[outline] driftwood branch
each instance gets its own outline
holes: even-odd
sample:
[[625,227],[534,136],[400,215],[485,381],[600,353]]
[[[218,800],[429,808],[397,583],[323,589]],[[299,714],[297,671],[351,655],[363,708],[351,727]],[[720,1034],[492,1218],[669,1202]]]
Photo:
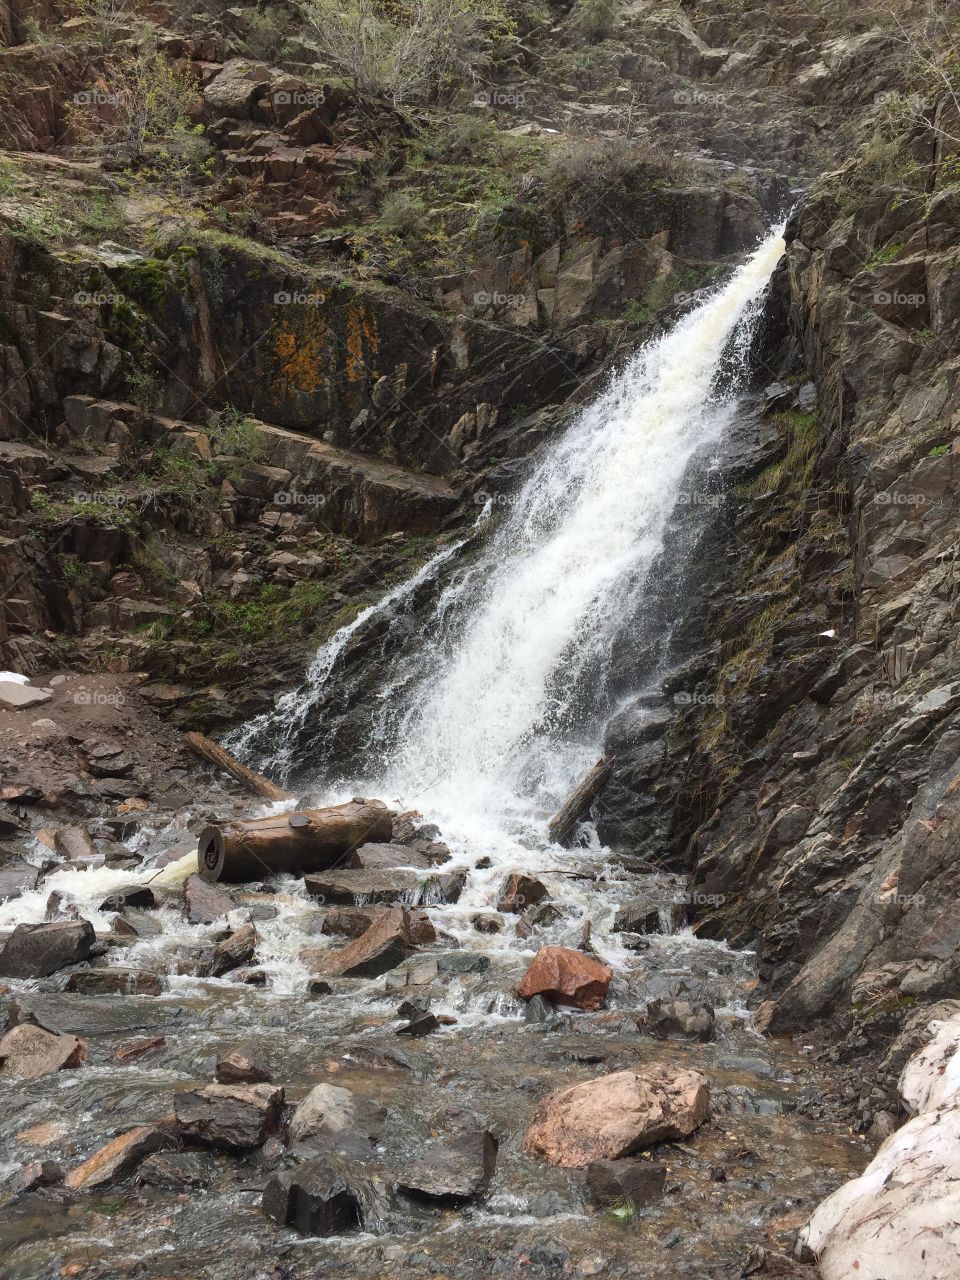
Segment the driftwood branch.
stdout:
[[200,733],[190,732],[185,735],[185,742],[195,753],[232,777],[252,793],[269,800],[284,801],[296,799],[294,795],[279,786],[264,776],[245,766],[222,747]]
[[577,824],[586,813],[608,779],[613,763],[613,757],[605,757],[600,760],[578,784],[568,799],[549,823],[548,832],[551,842],[562,845],[566,844]]

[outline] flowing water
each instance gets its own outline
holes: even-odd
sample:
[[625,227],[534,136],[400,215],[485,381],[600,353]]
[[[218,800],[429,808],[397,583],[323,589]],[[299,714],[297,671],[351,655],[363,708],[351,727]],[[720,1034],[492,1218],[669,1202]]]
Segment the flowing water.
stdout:
[[[457,901],[428,907],[440,939],[379,980],[339,980],[330,995],[310,999],[305,948],[343,945],[318,931],[324,912],[293,876],[236,896],[229,923],[256,922],[259,987],[196,976],[196,959],[224,927],[186,923],[172,890],[195,865],[190,854],[160,870],[155,887],[170,892],[152,930],[113,951],[119,963],[164,974],[164,995],[114,997],[56,1006],[58,979],[10,984],[30,1009],[88,1040],[87,1065],[9,1089],[0,1128],[7,1169],[50,1154],[69,1165],[118,1131],[169,1113],[173,1091],[210,1080],[215,1055],[244,1042],[294,1101],[319,1081],[337,1082],[388,1107],[387,1131],[368,1167],[384,1181],[457,1111],[470,1110],[501,1137],[496,1178],[487,1200],[457,1211],[393,1201],[372,1230],[359,1236],[313,1241],[277,1227],[259,1212],[260,1190],[283,1151],[268,1149],[244,1161],[206,1152],[195,1189],[136,1183],[74,1204],[55,1190],[15,1201],[0,1227],[9,1275],[303,1277],[317,1275],[711,1275],[734,1274],[749,1245],[774,1240],[864,1158],[859,1140],[835,1134],[821,1112],[824,1082],[802,1053],[763,1041],[748,1029],[746,1003],[755,981],[753,956],[699,938],[682,924],[688,889],[682,876],[628,874],[585,824],[572,850],[549,845],[546,821],[599,752],[605,724],[624,693],[609,678],[612,651],[644,608],[644,591],[697,456],[717,445],[736,414],[751,333],[784,242],[776,229],[741,268],[662,337],[639,352],[540,460],[519,492],[479,513],[480,549],[456,542],[320,649],[302,685],[231,737],[228,745],[251,762],[323,800],[373,794],[436,825],[466,883]],[[549,1090],[651,1059],[698,1067],[712,1079],[715,1119],[687,1143],[668,1148],[668,1194],[632,1221],[590,1212],[582,1174],[537,1163],[521,1153],[521,1135],[536,1103]],[[315,754],[352,637],[400,610],[410,624],[382,654],[363,770],[347,777]],[[590,943],[615,971],[604,1012],[529,1025],[512,988],[541,944],[581,945],[589,927]],[[99,904],[114,887],[158,875],[156,862],[184,837],[182,816],[144,822],[138,841],[146,862],[140,873],[58,869],[39,891],[0,907],[0,928],[44,918],[51,889],[105,933],[114,917]],[[717,1010],[717,1034],[710,1044],[662,1043],[638,1032],[636,1018],[653,997],[706,1000]],[[510,871],[540,878],[556,910],[524,929],[517,915],[497,912],[498,889]],[[427,1040],[397,1040],[399,1001],[421,994],[447,1023]],[[618,908],[640,896],[659,912],[661,931],[631,939],[613,927]],[[112,1056],[119,1045],[138,1036],[165,1037],[148,1058],[126,1066]],[[204,800],[228,816],[223,792]]]

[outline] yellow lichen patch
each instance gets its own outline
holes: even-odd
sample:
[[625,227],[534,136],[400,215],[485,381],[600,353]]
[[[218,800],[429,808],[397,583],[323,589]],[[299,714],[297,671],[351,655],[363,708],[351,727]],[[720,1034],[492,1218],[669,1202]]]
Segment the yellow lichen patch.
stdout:
[[325,383],[324,366],[328,358],[328,328],[316,309],[310,309],[295,320],[286,320],[279,326],[275,343],[278,368],[277,390],[281,393],[292,391],[310,394],[318,389]]
[[375,324],[361,304],[354,304],[347,307],[346,320],[346,377],[349,382],[360,382],[368,375],[375,377],[375,363],[379,348],[379,341]]

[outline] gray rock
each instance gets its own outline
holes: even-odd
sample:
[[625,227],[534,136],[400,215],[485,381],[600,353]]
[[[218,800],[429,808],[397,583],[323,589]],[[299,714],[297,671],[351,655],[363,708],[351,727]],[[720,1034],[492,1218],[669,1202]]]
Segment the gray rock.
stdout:
[[52,690],[44,688],[30,686],[11,681],[0,681],[0,704],[10,709],[24,709],[39,705],[51,700],[53,695]]
[[704,1003],[696,1003],[684,1000],[664,1001],[655,999],[650,1001],[640,1025],[651,1034],[659,1038],[680,1038],[707,1042],[713,1037],[715,1019],[712,1007]]
[[154,996],[161,995],[165,987],[163,979],[155,973],[131,968],[83,969],[70,975],[64,990],[69,993],[76,993],[84,995],[134,995]]
[[25,862],[17,861],[11,861],[0,867],[0,902],[16,899],[24,893],[33,891],[39,883],[41,874],[39,869]]
[[22,924],[17,926],[0,953],[0,976],[18,978],[34,978],[46,976],[68,965],[83,961],[88,957],[95,938],[93,926],[86,920],[39,924]]
[[601,1208],[629,1201],[639,1207],[658,1199],[662,1196],[668,1167],[662,1164],[638,1159],[597,1160],[586,1167],[587,1182],[592,1202]]
[[422,1156],[403,1167],[398,1177],[398,1188],[418,1198],[454,1202],[466,1200],[479,1195],[486,1190],[495,1170],[498,1142],[488,1130],[464,1133],[427,1143]]
[[307,1162],[294,1169],[276,1174],[268,1183],[263,1193],[262,1208],[264,1213],[279,1224],[312,1236],[342,1235],[362,1229],[366,1221],[365,1200],[369,1198],[369,1183],[345,1171],[337,1164],[326,1159]]
[[176,1092],[174,1100],[174,1110],[180,1134],[185,1138],[227,1151],[241,1151],[254,1149],[279,1130],[284,1090],[269,1084],[239,1085],[212,1084],[194,1091]]

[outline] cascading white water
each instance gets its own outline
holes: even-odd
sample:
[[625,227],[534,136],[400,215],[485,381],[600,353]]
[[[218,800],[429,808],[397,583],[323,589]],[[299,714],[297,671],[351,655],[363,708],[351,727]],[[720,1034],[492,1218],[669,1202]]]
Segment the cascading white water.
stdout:
[[771,233],[742,268],[662,337],[644,347],[547,455],[509,505],[504,521],[480,559],[447,587],[425,627],[413,678],[407,677],[399,706],[394,701],[382,714],[400,727],[384,771],[364,784],[370,794],[382,794],[430,814],[461,849],[515,854],[519,845],[544,847],[545,820],[579,775],[597,756],[604,709],[603,681],[610,644],[641,601],[645,577],[661,550],[690,459],[698,449],[718,440],[736,409],[737,384],[764,289],[784,249],[781,227]]

